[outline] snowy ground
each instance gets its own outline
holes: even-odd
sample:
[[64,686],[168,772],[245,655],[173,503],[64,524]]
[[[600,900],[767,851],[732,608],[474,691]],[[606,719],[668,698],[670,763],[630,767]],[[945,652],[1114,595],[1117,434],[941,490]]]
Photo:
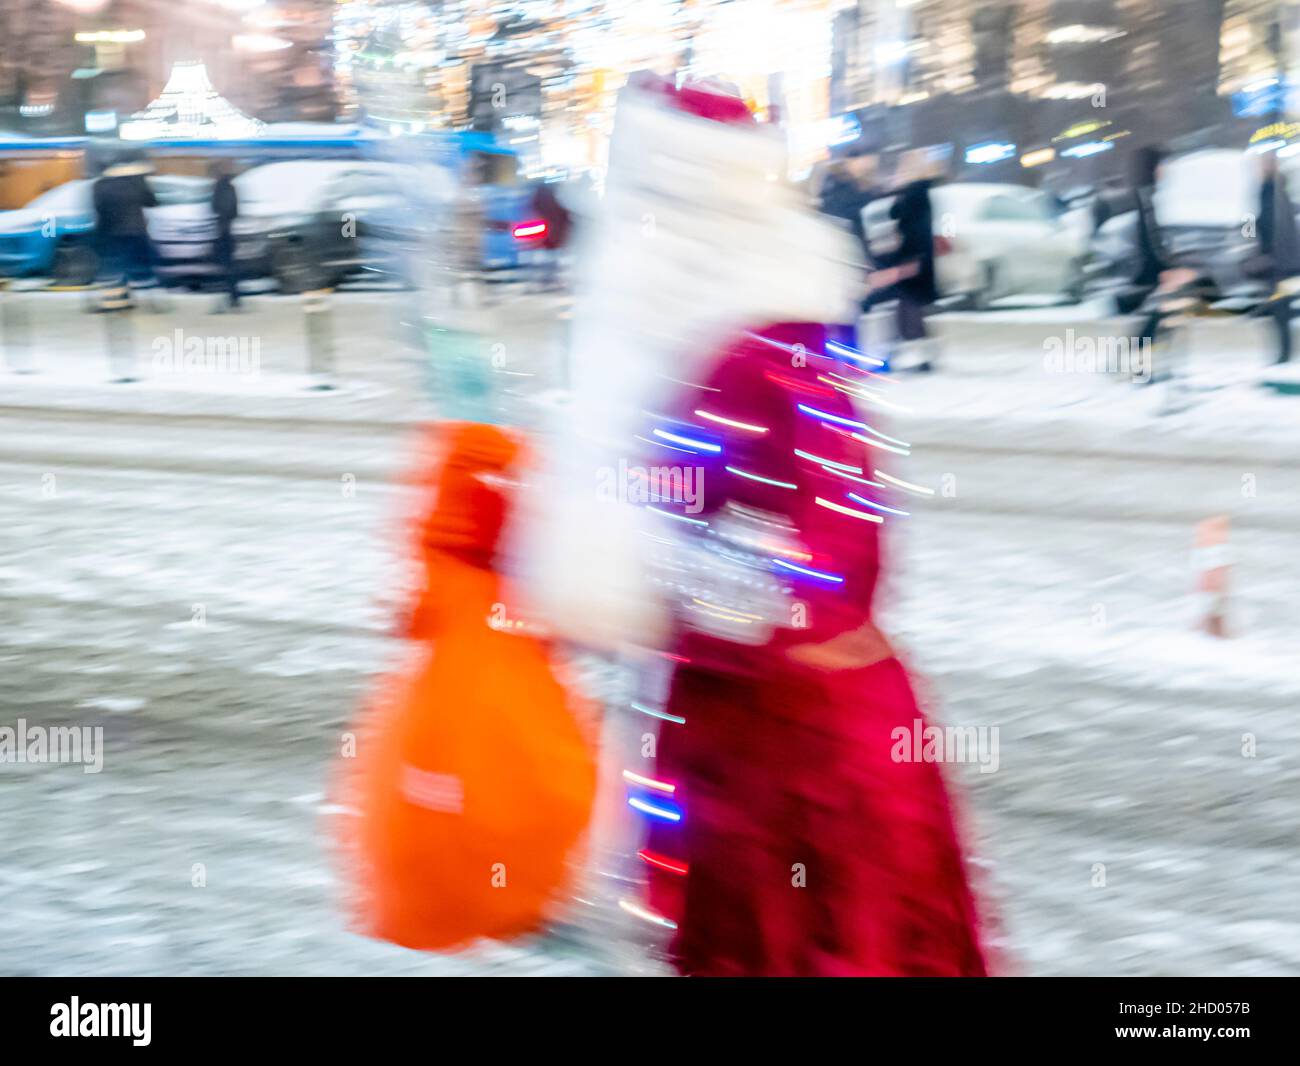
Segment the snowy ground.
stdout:
[[[372,678],[398,650],[383,634],[397,577],[388,534],[401,501],[392,485],[419,402],[420,365],[400,328],[402,295],[341,296],[335,308],[339,391],[306,392],[298,305],[267,296],[248,315],[209,319],[206,301],[184,299],[140,326],[149,338],[212,326],[262,337],[260,379],[104,385],[100,322],[70,298],[39,293],[30,307],[41,374],[0,377],[0,723],[103,725],[107,744],[104,772],[88,776],[75,767],[1,765],[0,973],[581,973],[655,971],[629,940],[577,933],[452,957],[420,955],[358,938],[344,929],[326,831],[328,774],[339,736]],[[944,372],[901,381],[891,430],[916,444],[904,476],[954,493],[928,499],[896,532],[886,615],[943,721],[1000,727],[1000,769],[953,766],[978,872],[999,924],[1006,969],[1031,974],[1300,973],[1300,681],[1293,664],[1300,611],[1297,399],[1275,397],[1252,384],[1264,354],[1254,330],[1213,326],[1185,412],[1159,417],[1161,387],[1139,390],[1104,375],[1052,375],[1042,370],[1043,341],[1086,308],[948,322]],[[1194,521],[1217,512],[1234,517],[1233,640],[1197,634],[1191,551]],[[558,350],[555,304],[527,298],[503,314],[500,341],[528,367]],[[607,691],[613,676],[593,667],[592,684]],[[194,863],[206,869],[206,888],[191,887]],[[1241,756],[1243,733],[1255,737],[1256,757]]]

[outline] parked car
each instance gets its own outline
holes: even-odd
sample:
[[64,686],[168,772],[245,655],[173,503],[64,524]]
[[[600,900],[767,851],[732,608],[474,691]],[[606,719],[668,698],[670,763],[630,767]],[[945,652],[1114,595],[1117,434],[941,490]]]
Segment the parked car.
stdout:
[[[1258,179],[1253,170],[1253,158],[1246,153],[1229,149],[1205,149],[1169,159],[1163,163],[1153,200],[1157,219],[1173,265],[1190,268],[1213,281],[1211,298],[1245,293],[1263,286],[1245,276],[1242,265],[1256,252],[1256,242],[1247,222],[1258,210]],[[1093,237],[1092,250],[1095,261],[1104,265],[1104,275],[1117,285],[1134,276],[1138,260],[1136,211],[1130,210],[1106,220]]]
[[[1057,294],[1076,303],[1082,297],[1087,246],[1078,227],[1068,223],[1053,200],[1040,191],[1012,184],[958,182],[937,186],[930,191],[936,238],[936,276],[941,295],[967,297],[978,307],[987,307],[992,300],[1023,295]],[[892,196],[874,201],[864,209],[863,220],[870,250],[888,249],[893,225],[889,218]]]
[[486,179],[484,202],[487,227],[483,249],[484,265],[487,269],[510,269],[521,265],[521,254],[532,242],[529,235],[536,229],[527,225],[536,221],[530,214],[536,186],[524,180],[519,171],[518,158],[512,151],[477,149],[470,153],[467,162],[478,166]]
[[[93,282],[99,270],[94,241],[93,179],[76,179],[46,191],[21,208],[0,213],[0,272],[7,276],[49,276],[61,284],[81,285]],[[165,218],[175,212],[184,215],[190,205],[208,202],[212,183],[203,178],[175,175],[150,175],[148,179],[160,206],[145,211],[151,235],[158,238],[156,231]]]
[[[409,259],[422,217],[412,209],[433,180],[426,167],[379,161],[314,159],[271,163],[251,168],[234,179],[240,210],[234,226],[237,261],[243,277],[273,277],[285,292],[335,285],[351,274],[369,270],[408,280]],[[53,188],[18,211],[0,212],[0,272],[12,276],[52,276],[65,284],[88,284],[96,278],[99,261],[95,251],[91,179],[81,179]],[[146,211],[157,274],[165,281],[198,287],[220,273],[213,256],[216,228],[210,205],[212,182],[209,178],[151,174],[149,180],[160,205]],[[517,156],[511,151],[476,148],[455,154],[443,177],[446,182],[461,180],[460,168],[474,165],[486,179],[483,196],[486,224],[482,254],[485,269],[514,268],[534,235],[527,228],[533,188],[519,176]]]
[[409,213],[414,206],[432,218],[456,199],[457,193],[468,185],[478,190],[476,197],[484,215],[484,233],[480,262],[485,271],[507,271],[520,266],[531,246],[537,245],[540,235],[531,211],[537,183],[524,180],[516,151],[499,143],[489,134],[467,132],[429,134],[404,145],[399,156],[402,175],[416,173],[414,183],[401,178],[406,198],[392,213],[396,217],[381,228],[401,241],[403,221],[409,229]]
[[[234,227],[237,261],[243,277],[272,277],[285,292],[335,285],[361,271],[410,281],[410,257],[417,242],[419,225],[428,221],[416,207],[434,183],[457,179],[414,164],[358,160],[302,160],[272,163],[252,168],[233,179],[240,208]],[[530,189],[512,178],[516,174],[514,154],[493,156],[492,183],[485,197],[488,226],[483,248],[484,265],[490,268],[516,265],[518,258],[512,229],[525,218]],[[216,232],[206,203],[168,214],[151,232],[172,270],[194,283],[216,272],[210,247]],[[499,182],[506,164],[513,181]]]

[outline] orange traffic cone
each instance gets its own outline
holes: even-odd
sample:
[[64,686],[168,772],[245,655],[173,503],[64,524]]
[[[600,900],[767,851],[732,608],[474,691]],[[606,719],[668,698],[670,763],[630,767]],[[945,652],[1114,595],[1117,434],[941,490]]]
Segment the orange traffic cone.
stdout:
[[1205,607],[1201,625],[1209,635],[1220,638],[1227,637],[1226,620],[1228,577],[1231,564],[1229,541],[1230,522],[1227,515],[1218,515],[1202,521],[1196,526],[1194,560],[1197,571],[1197,588]]

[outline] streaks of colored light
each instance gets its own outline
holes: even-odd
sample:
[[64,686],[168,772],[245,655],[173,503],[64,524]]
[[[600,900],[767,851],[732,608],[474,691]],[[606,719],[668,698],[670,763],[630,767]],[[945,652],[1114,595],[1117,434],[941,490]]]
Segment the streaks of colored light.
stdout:
[[825,499],[821,497],[815,497],[815,503],[838,513],[864,520],[879,523],[884,521],[880,516],[859,511]]
[[864,472],[861,467],[841,463],[803,451],[799,449],[794,449],[794,454],[804,459],[825,467],[860,475]]
[[695,409],[694,414],[698,417],[731,428],[758,434],[766,434],[770,428],[733,419],[702,409]]
[[631,784],[672,795],[676,789],[676,785],[666,782],[660,781],[637,774],[632,771],[625,769],[622,773],[623,778]]
[[707,441],[702,441],[679,434],[676,434],[666,430],[656,428],[652,431],[654,436],[670,441],[692,450],[714,453],[720,453],[722,450],[721,446]]
[[798,488],[796,484],[769,478],[728,465],[725,470],[739,477],[775,487],[794,490]]
[[643,849],[637,853],[639,858],[648,864],[675,874],[686,875],[690,866],[686,863],[674,860],[648,849]]
[[837,584],[842,584],[846,578],[842,576],[797,565],[781,559],[776,559],[772,562],[777,566],[803,575]]
[[626,900],[619,900],[619,907],[626,912],[641,919],[666,928],[675,930],[678,926],[674,921],[651,911],[633,902]]
[[849,498],[857,502],[883,512],[901,516],[910,516],[909,512],[889,507],[861,496],[853,492],[848,493]]
[[685,724],[686,718],[671,714],[667,712],[650,708],[642,704],[633,701],[630,705],[632,709],[640,713],[663,720],[679,724]]
[[675,823],[682,820],[682,812],[673,805],[660,801],[664,805],[658,806],[635,796],[629,798],[627,802],[632,808],[655,818]]
[[921,495],[934,495],[934,490],[905,481],[891,476],[879,470],[875,470],[873,474],[883,480],[901,489]]

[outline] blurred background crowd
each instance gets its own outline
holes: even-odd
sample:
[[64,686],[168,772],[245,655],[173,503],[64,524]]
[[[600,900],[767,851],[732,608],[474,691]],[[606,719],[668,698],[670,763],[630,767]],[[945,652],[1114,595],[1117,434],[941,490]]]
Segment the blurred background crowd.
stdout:
[[[1288,73],[1295,65],[1295,5],[1267,0],[965,4],[951,0],[724,3],[442,3],[207,0],[179,9],[128,0],[52,0],[7,7],[0,65],[0,261],[6,273],[83,285],[97,274],[88,181],[126,155],[148,160],[153,196],[147,226],[158,275],[194,287],[227,274],[209,206],[214,171],[230,170],[242,201],[231,253],[241,274],[292,290],[372,270],[411,280],[393,246],[409,236],[401,164],[426,159],[473,170],[488,191],[482,267],[507,272],[559,237],[524,225],[539,216],[537,198],[579,200],[602,183],[615,100],[629,73],[645,68],[723,79],[735,85],[759,120],[780,127],[789,152],[785,177],[820,195],[829,180],[843,191],[846,171],[872,192],[887,191],[898,154],[924,145],[954,185],[935,208],[953,234],[938,267],[941,293],[982,306],[1001,297],[1053,294],[1073,299],[1133,274],[1138,250],[1132,159],[1154,144],[1170,155],[1156,198],[1171,254],[1205,271],[1224,295],[1242,285],[1253,238],[1242,219],[1258,212],[1258,175],[1243,156],[1272,153],[1287,173],[1297,132]],[[349,236],[322,221],[344,212],[357,218]]]

